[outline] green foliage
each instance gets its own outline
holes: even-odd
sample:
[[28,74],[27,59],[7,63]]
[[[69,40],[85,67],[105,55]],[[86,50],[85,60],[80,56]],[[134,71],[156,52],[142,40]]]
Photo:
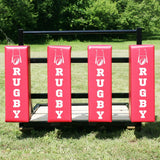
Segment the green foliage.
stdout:
[[89,1],[83,0],[80,0],[76,1],[65,1],[65,2],[62,7],[61,13],[60,24],[61,22],[61,27],[60,29],[70,30],[71,29],[86,29],[88,25],[87,21],[87,17],[86,10],[89,5],[92,1],[93,0],[87,0]]
[[61,3],[63,2],[59,1],[43,0],[33,0],[34,10],[37,14],[38,15],[37,20],[37,30],[58,30],[59,28],[59,20],[60,16],[59,16],[61,8]]
[[[145,28],[144,29],[144,31],[150,33],[155,33],[160,31],[160,6],[158,1],[154,0],[145,0],[137,2],[136,2],[133,0],[128,0],[128,2],[125,8],[124,12],[122,12],[120,19],[119,17],[120,25],[122,28],[129,29],[133,29],[139,27]],[[120,0],[122,1],[124,0]]]
[[14,40],[17,40],[17,29],[22,28],[25,30],[72,30],[103,29],[135,29],[138,27],[144,28],[143,32],[151,34],[160,33],[160,1],[156,0],[86,0],[72,0],[68,1],[64,0],[59,1],[45,0],[0,0],[0,32],[3,34],[0,34],[0,40],[7,39],[6,36]]
[[82,30],[91,29],[111,29],[116,28],[116,24],[118,16],[118,12],[116,8],[116,4],[112,2],[109,1],[111,0],[87,0],[89,1],[84,0],[80,0],[78,1],[68,2],[63,6],[64,8],[61,13],[62,18],[61,20],[61,24],[65,24],[61,27],[64,29],[84,29]]
[[118,17],[118,12],[115,3],[110,2],[110,0],[92,0],[92,2],[89,7],[88,7],[86,12],[87,14],[87,19],[89,28],[94,29],[116,29]]
[[1,23],[0,26],[1,30],[9,35],[10,35],[14,40],[16,35],[17,37],[16,31],[17,33],[18,28],[22,28],[28,30],[36,28],[36,20],[37,16],[33,9],[34,9],[34,6],[30,1],[26,0],[0,0],[0,11],[1,9],[0,15],[0,19]]

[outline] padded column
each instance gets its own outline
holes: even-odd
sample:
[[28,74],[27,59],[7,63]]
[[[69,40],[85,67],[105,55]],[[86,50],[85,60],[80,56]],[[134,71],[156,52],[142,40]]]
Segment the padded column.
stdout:
[[88,92],[89,112],[89,122],[111,122],[112,120],[112,47],[109,45],[90,45],[92,46],[88,46]]
[[154,122],[155,120],[155,93],[154,64],[154,46],[152,45],[131,45],[129,48],[129,61],[130,81],[129,79],[130,85],[129,98],[130,104],[129,106],[130,118],[132,122]]
[[30,51],[30,47],[28,46],[6,46],[5,49],[5,102],[6,106],[5,110],[5,121],[8,122],[29,122],[31,114],[30,95],[30,69],[29,65]]
[[71,110],[71,47],[69,46],[48,46],[48,122],[70,122],[72,121]]

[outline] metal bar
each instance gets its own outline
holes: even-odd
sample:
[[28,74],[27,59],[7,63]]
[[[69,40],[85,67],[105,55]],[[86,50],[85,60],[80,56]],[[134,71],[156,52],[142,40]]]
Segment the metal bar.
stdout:
[[129,58],[127,57],[113,57],[112,59],[112,63],[128,63],[129,62]]
[[[31,96],[32,99],[47,99],[48,97],[47,93],[32,93]],[[71,96],[73,98],[81,99],[84,98],[88,98],[88,93],[72,93]],[[129,96],[129,94],[127,93],[112,93],[112,98],[128,98]]]
[[19,29],[18,32],[18,41],[19,45],[23,45],[23,29]]
[[137,28],[137,33],[136,31],[137,35],[137,45],[141,45],[142,43],[142,28]]
[[74,98],[80,98],[78,99],[84,98],[88,98],[88,93],[72,93],[71,96],[74,100]]
[[131,33],[136,33],[137,30],[72,30],[68,31],[24,31],[23,34],[45,34],[60,35],[68,35],[83,34],[93,34],[91,35],[96,34],[116,34]]
[[112,93],[112,98],[129,98],[129,93]]
[[[95,126],[107,127],[107,128],[110,127],[110,128],[115,127],[121,127],[121,129],[126,129],[127,126],[135,126],[136,124],[130,121],[126,121],[122,120],[112,121],[112,123],[100,122],[88,122],[88,120],[74,121],[74,120],[71,122],[56,122],[48,123],[48,121],[44,121],[30,122],[26,123],[22,122],[19,123],[19,129],[20,131],[26,133],[24,132],[30,131],[34,129],[41,129],[39,130],[46,129],[55,129],[55,127],[63,127],[63,128],[67,126],[70,127],[68,126],[72,127],[67,129],[70,129],[68,130],[72,132],[73,127],[76,127],[77,129],[77,126],[82,128],[85,127],[93,127],[89,129],[95,129]],[[98,131],[97,128],[96,130]]]
[[48,98],[48,94],[46,93],[32,93],[31,96],[32,99],[47,99]]
[[30,58],[30,63],[47,63],[47,58]]
[[88,58],[82,58],[84,57],[80,58],[71,58],[71,63],[88,63]]
[[140,130],[141,132],[142,126],[142,122],[137,122],[135,125],[135,130],[139,132]]
[[[112,63],[128,63],[129,62],[129,58],[125,57],[113,57],[112,59]],[[88,63],[88,58],[71,58],[71,63]],[[47,58],[31,58],[30,61],[30,63],[47,63]]]

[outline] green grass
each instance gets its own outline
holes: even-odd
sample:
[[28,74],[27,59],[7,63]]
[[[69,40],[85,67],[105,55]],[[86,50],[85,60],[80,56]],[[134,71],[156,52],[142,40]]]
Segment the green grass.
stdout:
[[[120,40],[102,42],[95,42],[85,41],[83,42],[78,40],[72,41],[67,41],[63,40],[57,41],[50,40],[47,44],[42,44],[44,45],[38,44],[33,44],[29,45],[31,46],[31,51],[36,52],[43,52],[47,50],[47,46],[50,45],[68,45],[72,46],[72,50],[75,51],[83,51],[87,50],[88,45],[94,45],[103,44],[112,45],[113,50],[124,50],[128,49],[129,45],[135,45],[136,43],[136,41],[126,41]],[[150,44],[155,45],[155,49],[160,49],[160,40],[143,40],[143,44]],[[3,52],[4,52],[4,47],[5,45],[0,44],[0,53]],[[11,45],[13,44],[8,44]],[[15,45],[14,43],[13,45]]]
[[[42,46],[43,45],[30,45],[34,48],[33,49],[34,52],[42,50],[43,51],[45,51],[48,45],[68,45],[72,46],[72,50],[75,51],[82,51],[87,50],[88,45],[94,45],[103,44],[112,45],[112,48],[116,50],[122,49],[120,50],[126,49],[124,50],[128,49],[129,45],[134,45],[137,43],[134,41],[119,41],[111,42],[113,41],[107,42],[89,42],[87,41],[81,42],[77,40],[78,41],[72,41],[70,42],[62,40],[60,41],[50,41],[49,43]],[[160,40],[145,40],[144,39],[143,44],[150,44],[155,45],[156,50],[157,49],[160,49]]]
[[[5,123],[5,112],[4,71],[4,50],[0,49],[0,159],[4,160],[21,159],[29,160],[30,159],[47,159],[51,160],[55,159],[70,160],[74,159],[87,160],[92,159],[96,160],[111,159],[125,159],[148,159],[146,160],[155,159],[160,159],[160,93],[160,53],[158,46],[159,41],[154,41],[154,43],[157,47],[155,59],[155,80],[156,84],[155,89],[156,111],[156,123],[144,123],[141,132],[138,132],[134,130],[127,130],[121,127],[117,128],[113,126],[105,128],[103,127],[65,127],[57,128],[54,130],[45,130],[41,131],[33,130],[28,133],[20,133],[17,123]],[[31,64],[32,80],[32,92],[47,92],[47,65]],[[87,92],[87,64],[72,64],[72,92]],[[113,64],[113,92],[123,91],[128,92],[128,64]],[[98,42],[83,42],[55,42],[56,45],[60,44],[73,46],[72,56],[87,57],[87,45],[92,44],[105,44]],[[122,45],[129,45],[130,42],[120,42],[120,44],[113,42],[113,56],[128,56],[128,50]],[[47,44],[45,45],[31,45],[31,57],[47,56],[46,48]],[[40,102],[46,102],[46,100],[34,100],[33,104]],[[82,102],[86,102],[86,100],[81,100]],[[150,43],[150,41],[146,41],[146,43]],[[121,100],[113,100],[117,102]],[[4,46],[0,45],[0,48]]]

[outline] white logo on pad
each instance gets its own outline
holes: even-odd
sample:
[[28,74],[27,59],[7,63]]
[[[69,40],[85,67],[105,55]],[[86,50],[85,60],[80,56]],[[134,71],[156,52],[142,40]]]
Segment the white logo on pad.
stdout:
[[55,48],[55,52],[54,63],[57,65],[62,65],[60,64],[64,63],[63,50],[61,48],[61,52],[57,53]]
[[145,52],[141,52],[139,48],[138,62],[140,65],[143,65],[149,62],[148,61],[147,52],[145,48],[144,51]]
[[19,65],[17,64],[22,63],[22,59],[20,54],[20,50],[19,48],[19,52],[17,53],[16,54],[14,48],[12,52],[12,56],[11,63],[13,63],[15,65]]
[[103,66],[101,65],[105,64],[104,50],[102,49],[103,50],[99,50],[98,53],[96,49],[96,55],[95,64],[98,66]]

